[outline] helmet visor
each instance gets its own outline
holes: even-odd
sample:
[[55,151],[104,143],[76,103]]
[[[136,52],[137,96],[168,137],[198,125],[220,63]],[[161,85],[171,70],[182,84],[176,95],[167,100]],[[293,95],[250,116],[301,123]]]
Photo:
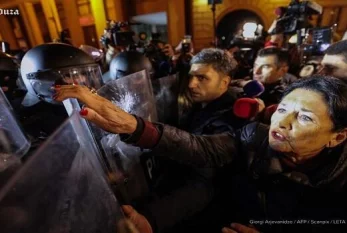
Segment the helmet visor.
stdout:
[[37,96],[45,98],[51,98],[54,93],[53,86],[56,85],[64,85],[75,84],[89,86],[87,87],[92,88],[99,89],[103,85],[101,72],[99,67],[96,63],[95,65],[91,65],[78,67],[68,68],[56,70],[51,70],[41,71],[33,73],[28,73],[27,77],[31,85]]

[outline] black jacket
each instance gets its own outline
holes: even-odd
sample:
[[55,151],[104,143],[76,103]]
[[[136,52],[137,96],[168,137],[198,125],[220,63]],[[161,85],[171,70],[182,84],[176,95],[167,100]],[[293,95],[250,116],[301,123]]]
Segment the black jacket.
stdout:
[[[268,84],[264,85],[265,89],[263,93],[260,96],[256,97],[264,101],[265,106],[268,106],[279,103],[282,97],[284,91],[291,83],[295,81],[295,76],[289,74],[285,74],[285,76],[276,82],[271,84]],[[246,97],[248,97],[247,96],[242,87],[234,86],[230,86],[230,91],[237,93],[237,94],[239,98]]]
[[225,199],[221,202],[222,206],[215,213],[218,217],[219,231],[224,225],[228,225],[232,222],[239,222],[247,225],[251,223],[264,233],[301,232],[347,232],[346,182],[347,178],[347,148],[346,144],[330,149],[324,150],[312,160],[318,163],[306,164],[306,167],[293,170],[284,167],[279,160],[281,154],[271,149],[268,143],[268,126],[257,123],[252,123],[233,134],[225,134],[202,137],[190,134],[172,127],[157,125],[158,129],[162,135],[157,145],[153,150],[156,154],[168,157],[178,161],[198,167],[224,167],[230,164],[237,164],[235,171],[230,171],[230,177],[224,180],[225,190]]
[[268,106],[274,104],[278,104],[282,98],[283,93],[287,87],[297,80],[297,79],[294,75],[287,73],[280,79],[280,80],[272,84],[269,84],[265,85],[265,91],[258,97],[263,100],[265,104],[265,106]]
[[225,92],[222,96],[211,102],[206,106],[203,109],[200,104],[196,104],[192,107],[191,111],[185,114],[181,119],[180,123],[179,128],[196,135],[201,135],[208,134],[206,135],[221,133],[231,131],[238,129],[245,125],[247,123],[243,119],[237,118],[233,113],[233,106],[235,101],[237,97],[231,92]]
[[[160,164],[161,171],[160,172],[161,176],[155,190],[157,197],[150,201],[143,207],[138,207],[140,211],[149,217],[154,228],[157,232],[162,232],[176,225],[175,233],[180,228],[186,228],[186,224],[197,224],[190,221],[192,216],[203,210],[211,201],[214,195],[215,191],[214,179],[216,172],[214,168],[196,168],[182,164],[172,160],[168,160],[163,157],[156,160],[155,164]],[[203,108],[198,105],[193,106],[192,111],[188,113],[182,122],[180,128],[195,135],[209,135],[227,132],[232,132],[234,128],[240,128],[244,121],[235,117],[232,109],[235,98],[231,93],[226,93]]]
[[280,101],[282,97],[284,91],[286,87],[286,86],[281,79],[280,81],[277,82],[272,84],[265,85],[265,91],[258,97],[264,101],[265,106],[269,106],[273,104],[278,104]]

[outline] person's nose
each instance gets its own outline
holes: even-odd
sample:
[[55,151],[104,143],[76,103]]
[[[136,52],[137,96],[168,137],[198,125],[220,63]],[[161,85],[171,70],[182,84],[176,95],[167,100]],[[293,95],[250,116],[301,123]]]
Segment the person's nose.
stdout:
[[290,114],[283,115],[279,122],[279,127],[282,129],[287,130],[291,130],[292,128],[293,121],[294,119],[294,114],[292,113]]
[[197,87],[198,85],[198,79],[194,76],[190,78],[188,87],[191,89],[193,89]]
[[261,74],[261,67],[259,66],[254,66],[253,71],[253,73],[258,75]]

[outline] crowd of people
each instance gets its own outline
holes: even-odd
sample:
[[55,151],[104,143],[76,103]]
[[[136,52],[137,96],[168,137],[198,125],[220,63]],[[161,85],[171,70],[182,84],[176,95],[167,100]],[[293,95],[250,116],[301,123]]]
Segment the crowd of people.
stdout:
[[[177,163],[171,171],[175,179],[184,182],[165,195],[138,208],[139,214],[130,206],[124,206],[125,213],[129,215],[131,221],[143,232],[162,232],[176,226],[176,232],[186,232],[214,231],[223,228],[222,232],[343,232],[346,226],[330,224],[323,225],[311,223],[306,225],[294,224],[296,220],[323,221],[345,220],[346,216],[344,195],[345,191],[345,157],[344,153],[346,134],[346,87],[343,71],[347,66],[347,41],[340,41],[329,47],[322,61],[321,68],[314,77],[299,79],[286,76],[289,65],[281,48],[265,48],[260,50],[254,64],[253,79],[263,84],[265,89],[257,98],[265,107],[259,109],[258,116],[270,105],[277,105],[271,117],[271,123],[267,125],[253,119],[239,119],[232,109],[235,99],[245,96],[243,92],[236,93],[233,88],[230,75],[234,67],[232,58],[228,52],[218,49],[204,49],[193,57],[189,74],[188,89],[193,103],[187,127],[177,126],[175,127],[146,121],[139,117],[128,114],[114,105],[106,107],[107,101],[101,97],[95,98],[89,90],[81,86],[64,86],[56,88],[57,93],[55,97],[57,101],[72,97],[77,98],[88,106],[85,110],[84,118],[113,133],[124,134],[124,141],[145,148],[149,148],[160,159],[171,159],[189,168],[190,175],[181,177],[183,169]],[[265,221],[291,221],[293,224],[260,224]],[[245,87],[248,80],[238,81],[237,86]]]
[[[169,45],[160,44],[158,48],[162,55],[162,61],[154,60],[153,56],[146,56],[135,50],[118,52],[110,61],[108,68],[99,73],[99,64],[80,49],[61,43],[54,43],[41,45],[28,51],[20,63],[21,78],[17,80],[19,67],[14,58],[0,53],[1,88],[12,105],[35,151],[68,117],[61,102],[69,98],[77,98],[84,106],[80,113],[81,117],[108,132],[119,135],[123,142],[148,150],[160,167],[160,179],[146,198],[123,204],[122,209],[127,218],[126,224],[132,233],[211,232],[239,233],[322,232],[347,232],[347,203],[346,199],[347,161],[346,145],[347,131],[347,39],[330,45],[312,71],[299,70],[292,74],[290,52],[276,44],[269,43],[258,51],[252,69],[242,78],[234,79],[235,74],[240,70],[240,62],[234,59],[234,49],[206,48],[195,54],[193,49],[184,53],[180,46],[176,49]],[[110,82],[124,77],[145,69],[153,82],[168,75],[177,74],[175,95],[178,112],[175,121],[153,122],[125,111],[107,99],[95,94],[95,90]]]

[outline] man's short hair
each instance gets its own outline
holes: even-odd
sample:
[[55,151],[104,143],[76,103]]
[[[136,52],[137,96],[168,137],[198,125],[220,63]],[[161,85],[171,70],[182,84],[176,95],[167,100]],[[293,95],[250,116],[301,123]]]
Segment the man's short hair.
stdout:
[[343,56],[344,59],[347,63],[347,40],[344,40],[334,43],[328,47],[325,51],[325,54],[328,55],[339,55]]
[[193,57],[190,63],[191,65],[194,64],[202,64],[211,65],[215,71],[216,70],[219,73],[227,76],[231,76],[231,75],[235,70],[237,66],[236,62],[228,52],[220,49],[212,48],[208,48],[202,50]]
[[266,48],[259,50],[258,54],[256,55],[261,57],[268,56],[275,56],[277,61],[277,66],[285,64],[286,65],[290,64],[289,63],[289,55],[288,51],[283,49],[277,48]]

